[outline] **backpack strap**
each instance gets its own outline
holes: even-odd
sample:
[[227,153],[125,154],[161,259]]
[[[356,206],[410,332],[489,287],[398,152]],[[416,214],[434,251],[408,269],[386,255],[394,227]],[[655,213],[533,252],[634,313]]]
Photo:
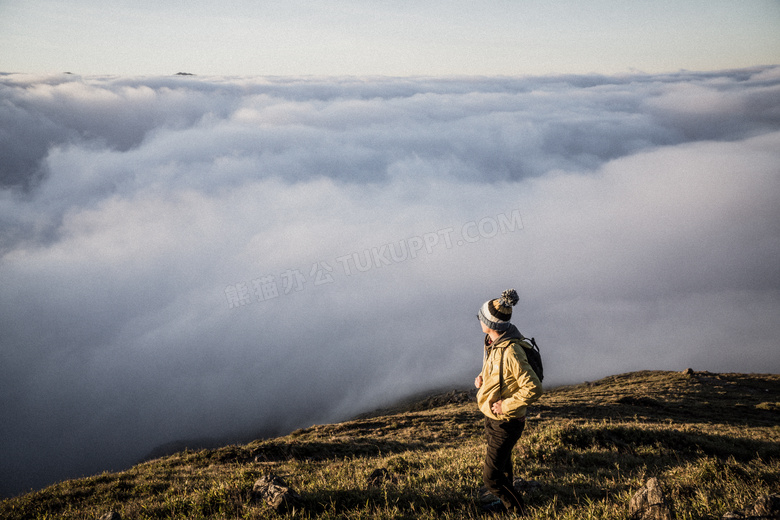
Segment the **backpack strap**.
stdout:
[[499,376],[499,399],[502,399],[503,383],[503,364],[504,354],[507,348],[505,347],[501,349],[500,353]]

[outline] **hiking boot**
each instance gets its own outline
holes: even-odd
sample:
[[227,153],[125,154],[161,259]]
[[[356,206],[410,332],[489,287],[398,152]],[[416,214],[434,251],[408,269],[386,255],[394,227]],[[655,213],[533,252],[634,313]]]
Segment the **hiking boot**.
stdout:
[[507,512],[506,508],[500,500],[493,500],[495,501],[482,505],[481,509],[484,513],[493,514],[502,514]]

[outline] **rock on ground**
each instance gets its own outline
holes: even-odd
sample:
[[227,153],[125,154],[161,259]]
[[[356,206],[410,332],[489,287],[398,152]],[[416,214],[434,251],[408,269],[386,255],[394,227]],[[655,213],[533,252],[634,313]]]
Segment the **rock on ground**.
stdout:
[[632,498],[629,505],[629,516],[631,520],[673,520],[675,517],[671,506],[666,499],[660,484],[656,478],[651,478],[647,482]]
[[284,513],[301,504],[301,497],[287,485],[281,477],[274,475],[266,475],[258,479],[254,484],[252,494],[255,501],[263,501],[279,513]]

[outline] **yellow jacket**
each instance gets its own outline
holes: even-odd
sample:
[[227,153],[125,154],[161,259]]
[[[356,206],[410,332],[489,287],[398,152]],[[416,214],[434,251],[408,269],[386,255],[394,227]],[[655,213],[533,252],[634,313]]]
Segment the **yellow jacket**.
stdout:
[[[481,375],[483,382],[477,393],[477,401],[479,408],[485,416],[493,419],[504,420],[525,417],[527,406],[537,400],[543,392],[541,383],[529,364],[523,347],[519,343],[525,339],[519,332],[515,326],[511,325],[509,329],[492,344],[488,344],[489,340],[486,336],[486,353]],[[492,412],[492,404],[498,400],[502,400],[502,414],[498,416]],[[500,369],[503,365],[503,385],[500,391]]]

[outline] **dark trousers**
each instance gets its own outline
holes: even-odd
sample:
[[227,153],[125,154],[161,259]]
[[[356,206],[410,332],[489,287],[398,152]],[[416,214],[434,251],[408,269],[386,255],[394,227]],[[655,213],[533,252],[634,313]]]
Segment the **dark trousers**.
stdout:
[[525,424],[525,419],[514,419],[506,421],[501,421],[485,418],[485,435],[487,447],[485,460],[483,468],[483,481],[488,490],[499,498],[508,511],[517,511],[523,508],[523,498],[514,490],[513,482],[512,450],[522,434]]

